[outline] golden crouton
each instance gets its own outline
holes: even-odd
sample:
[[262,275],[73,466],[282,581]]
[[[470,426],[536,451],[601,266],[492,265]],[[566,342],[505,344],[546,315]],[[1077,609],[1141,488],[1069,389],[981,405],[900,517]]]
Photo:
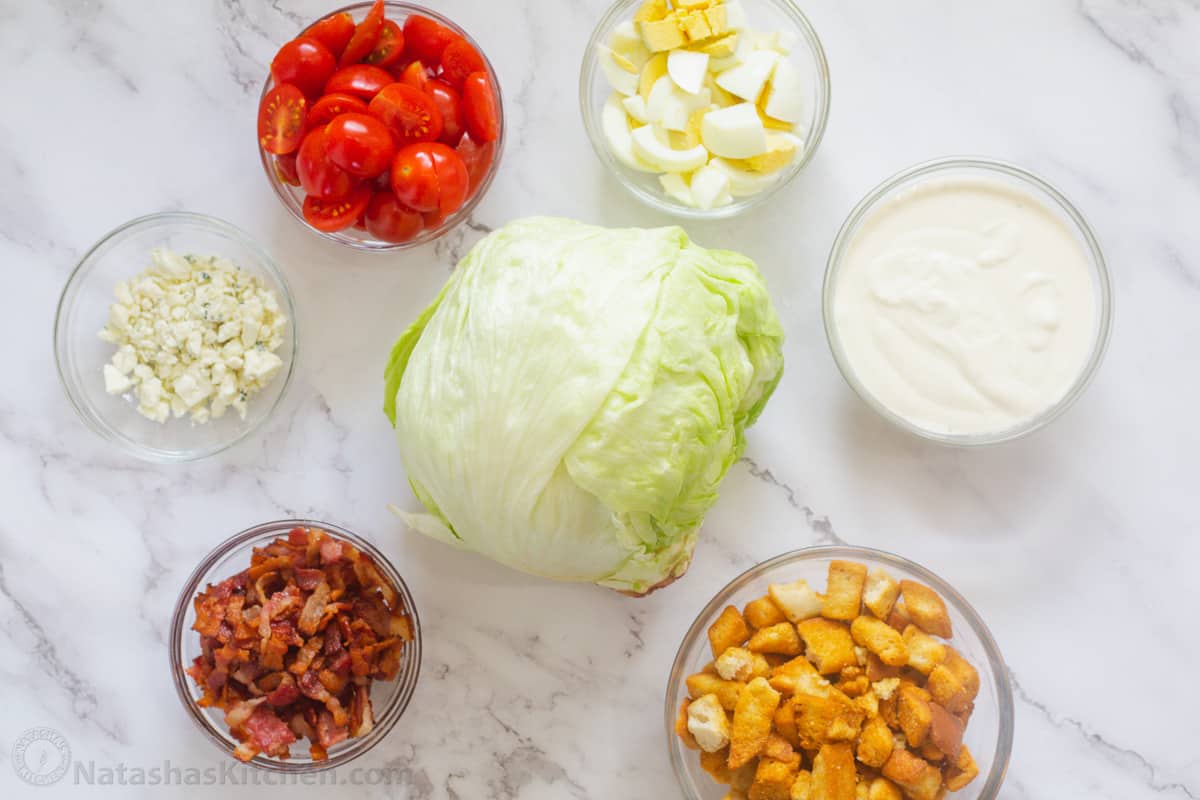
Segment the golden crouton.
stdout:
[[802,769],[797,775],[790,790],[789,800],[812,800],[811,788],[812,780],[811,772]]
[[960,748],[958,756],[954,763],[946,768],[945,775],[945,787],[951,791],[959,791],[971,782],[979,774],[979,769],[968,748],[964,745]]
[[[801,758],[796,752],[792,744],[777,732],[773,732],[768,738],[762,752],[763,757],[794,765],[798,768]],[[781,703],[781,707],[786,704]]]
[[940,705],[932,702],[930,706],[932,716],[929,737],[932,744],[952,762],[957,759],[962,743],[964,728],[963,722],[953,715]]
[[843,679],[836,684],[837,688],[849,697],[854,698],[861,696],[870,690],[870,682],[866,675],[863,674],[853,678]]
[[716,695],[709,694],[689,703],[687,728],[703,751],[713,752],[720,750],[729,744],[729,720]]
[[715,694],[723,708],[728,711],[732,711],[736,705],[744,684],[736,681],[725,680],[716,675],[704,672],[700,672],[688,677],[686,681],[689,696],[696,699],[708,694]]
[[691,733],[688,728],[688,710],[691,700],[690,698],[684,698],[681,703],[675,723],[675,730],[676,734],[687,748],[699,751],[700,747]]
[[849,744],[829,744],[821,747],[813,762],[811,795],[814,800],[855,800],[857,779],[853,752]]
[[851,700],[839,691],[831,690],[828,694],[821,696],[798,693],[793,699],[797,740],[801,748],[807,750],[816,749],[827,743],[838,741],[853,741],[857,736],[866,713]]
[[870,785],[868,795],[868,800],[903,800],[902,794],[899,788],[885,778],[880,777],[873,780]]
[[770,733],[774,715],[782,696],[763,678],[754,678],[740,694],[734,712],[730,736],[729,766],[733,769],[741,767],[760,754]]
[[907,664],[909,659],[908,649],[901,634],[882,621],[868,616],[859,616],[851,623],[851,634],[854,641],[878,657],[884,664],[897,667]]
[[784,762],[776,760],[767,755],[759,759],[754,779],[748,793],[749,800],[789,800],[791,786],[798,772],[799,764],[798,758],[792,762]]
[[775,602],[768,596],[764,596],[747,603],[743,609],[743,616],[746,622],[755,629],[764,628],[786,621],[787,617]]
[[716,673],[724,679],[745,682],[755,677],[766,677],[770,671],[770,666],[762,655],[750,652],[747,648],[731,647],[719,656],[714,663]]
[[853,698],[855,705],[862,709],[868,719],[879,715],[879,699],[872,689],[857,697]]
[[928,737],[921,746],[914,750],[921,758],[933,764],[940,762],[945,758],[945,754],[937,748]]
[[894,744],[894,737],[892,731],[881,717],[875,717],[867,722],[860,735],[857,750],[857,757],[862,763],[879,769],[890,758]]
[[802,649],[800,640],[795,627],[789,622],[783,622],[756,631],[750,639],[747,647],[750,651],[758,653],[771,653],[792,656],[798,655]]
[[718,657],[729,648],[742,645],[749,638],[750,633],[745,621],[736,608],[728,605],[708,629],[708,636],[714,658]]
[[867,572],[866,565],[853,562],[834,560],[829,565],[826,591],[821,615],[829,619],[848,621],[852,620],[859,615]]
[[773,722],[775,733],[794,747],[799,747],[798,733],[796,725],[794,704],[790,700],[784,699],[774,714]]
[[872,689],[881,701],[890,699],[898,688],[902,680],[897,677],[892,677],[879,680],[872,683]]
[[920,747],[928,735],[932,722],[932,714],[929,701],[922,690],[912,684],[903,684],[899,691],[897,714],[899,725],[910,747]]
[[913,622],[906,609],[903,596],[895,602],[891,611],[886,620],[887,624],[902,633]]
[[863,593],[863,603],[879,620],[886,620],[891,612],[893,606],[900,593],[900,585],[884,570],[880,567],[875,567],[870,572],[867,577]]
[[979,677],[976,669],[951,648],[947,648],[947,657],[930,672],[926,687],[933,699],[953,714],[958,714],[970,707],[979,690]]
[[892,666],[886,665],[873,653],[869,653],[867,658],[866,673],[868,677],[873,683],[888,678],[894,678],[900,676],[900,668]]
[[899,729],[898,706],[899,691],[894,691],[887,696],[879,695],[879,715],[892,729]]
[[823,618],[813,618],[798,623],[796,627],[805,645],[807,658],[812,661],[821,674],[832,674],[840,672],[844,667],[856,665],[857,661],[853,640],[845,625]]
[[901,591],[905,601],[905,609],[916,625],[927,632],[949,640],[952,636],[952,627],[946,606],[942,598],[933,590],[922,584],[904,579],[901,583]]
[[828,692],[830,687],[829,681],[820,675],[815,666],[803,656],[798,656],[773,669],[769,681],[774,689],[785,694],[794,694],[798,692],[819,695]]
[[737,769],[730,769],[728,765],[729,750],[726,748],[712,753],[701,751],[700,756],[700,765],[717,783],[729,785],[735,790],[745,792],[752,784],[757,764],[756,760],[752,760],[745,765]]
[[911,800],[936,800],[941,786],[941,771],[904,749],[896,749],[882,768],[883,776],[897,784]]
[[788,620],[794,623],[820,615],[824,602],[823,597],[810,587],[806,580],[801,579],[787,584],[771,584],[768,589],[770,597],[786,616]]
[[861,775],[856,786],[856,800],[869,800],[869,780],[864,776]]
[[903,631],[903,640],[908,649],[908,656],[907,665],[927,676],[939,663],[946,659],[947,647],[941,642],[927,634],[915,625],[910,625]]

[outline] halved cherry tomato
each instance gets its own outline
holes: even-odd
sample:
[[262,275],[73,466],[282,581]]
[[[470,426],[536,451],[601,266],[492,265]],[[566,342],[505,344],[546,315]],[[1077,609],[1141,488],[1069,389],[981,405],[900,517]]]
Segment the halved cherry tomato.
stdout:
[[425,92],[433,101],[442,117],[443,123],[443,129],[440,140],[454,147],[461,139],[464,129],[462,118],[461,98],[456,90],[442,79],[436,79],[428,82]]
[[466,126],[473,138],[480,142],[492,142],[500,136],[500,127],[497,97],[488,74],[482,71],[473,73],[467,77],[463,85],[462,93],[463,107]]
[[310,197],[322,200],[332,200],[344,197],[351,192],[359,181],[344,170],[329,160],[327,150],[327,140],[324,128],[317,128],[307,134],[297,154],[297,174],[302,187]]
[[385,70],[375,66],[359,64],[340,69],[331,76],[325,86],[324,94],[339,93],[348,93],[370,100],[384,87],[394,82],[393,76]]
[[303,204],[303,215],[308,224],[320,231],[333,232],[345,229],[355,224],[366,208],[371,198],[372,192],[368,186],[359,184],[346,196],[336,200],[322,200],[311,195],[306,198]]
[[364,19],[356,26],[353,34],[341,56],[339,64],[344,67],[360,62],[376,47],[384,21],[384,0],[376,0]]
[[308,113],[307,122],[309,129],[324,125],[340,114],[349,113],[367,113],[367,103],[360,98],[353,95],[341,93],[335,93],[325,95],[313,105]]
[[421,61],[417,60],[410,63],[396,76],[398,81],[424,92],[431,77],[429,71]]
[[443,127],[442,117],[433,99],[419,90],[402,83],[392,83],[379,92],[370,102],[369,113],[379,119],[390,128],[400,147],[415,142],[436,140],[441,134]]
[[464,38],[457,37],[445,47],[441,59],[442,71],[441,78],[458,89],[470,74],[487,70],[485,62],[478,52]]
[[389,167],[396,150],[388,127],[374,117],[361,113],[346,113],[335,117],[326,128],[326,153],[331,162],[357,177],[374,178]]
[[459,37],[453,31],[430,19],[419,15],[411,15],[405,20],[403,31],[406,43],[406,51],[409,56],[420,60],[427,64],[437,64],[441,62],[443,51],[450,42]]
[[302,36],[308,36],[322,42],[335,58],[340,58],[354,34],[356,26],[352,15],[348,12],[340,12],[328,16],[316,22],[303,32]]
[[391,172],[393,192],[398,201],[407,207],[420,212],[438,212],[445,217],[459,208],[465,200],[469,186],[469,177],[464,163],[455,151],[443,144],[434,142],[412,144],[398,151]]
[[327,47],[315,38],[302,36],[284,44],[271,62],[270,71],[273,79],[277,84],[288,83],[293,84],[309,97],[319,95],[327,81],[336,69],[336,59]]
[[399,243],[411,240],[422,230],[424,223],[422,215],[401,205],[390,190],[375,192],[366,210],[364,220],[367,231],[376,238],[385,241]]
[[307,101],[300,89],[290,84],[285,83],[276,86],[264,97],[260,105],[257,124],[259,142],[261,147],[268,152],[278,155],[294,152],[300,145],[304,134]]
[[373,50],[364,58],[363,62],[384,68],[388,67],[400,60],[403,54],[404,46],[404,38],[401,28],[393,20],[384,20],[377,42]]
[[275,156],[274,163],[276,174],[280,181],[286,184],[294,186],[301,186],[297,172],[297,157],[295,153]]
[[491,167],[495,152],[495,142],[479,143],[472,139],[469,133],[464,133],[456,148],[456,152],[460,155],[466,165],[470,181],[470,191],[475,192]]

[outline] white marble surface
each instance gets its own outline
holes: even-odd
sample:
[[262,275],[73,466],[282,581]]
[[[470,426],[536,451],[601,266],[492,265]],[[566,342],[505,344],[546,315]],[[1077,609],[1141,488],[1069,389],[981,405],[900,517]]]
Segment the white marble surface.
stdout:
[[[814,164],[772,205],[738,221],[687,227],[704,244],[741,249],[760,261],[787,327],[787,374],[707,522],[691,573],[673,587],[640,602],[594,588],[537,581],[411,535],[384,509],[389,501],[412,503],[381,406],[381,372],[390,344],[482,231],[521,215],[555,213],[610,225],[667,223],[623,194],[590,153],[576,109],[577,59],[604,0],[450,0],[436,4],[476,33],[501,71],[512,135],[500,175],[472,222],[440,243],[397,258],[354,255],[305,233],[278,205],[260,172],[251,129],[263,69],[278,44],[329,7],[318,0],[0,1],[0,263],[7,289],[0,301],[0,475],[0,753],[32,726],[61,730],[78,761],[211,767],[222,760],[181,711],[169,681],[165,640],[171,605],[186,574],[216,542],[253,522],[306,514],[361,530],[395,556],[419,601],[427,641],[424,675],[408,716],[362,766],[394,768],[391,787],[224,787],[222,797],[671,798],[678,795],[666,756],[660,704],[668,667],[685,626],[715,591],[744,567],[788,549],[835,540],[879,546],[919,560],[957,585],[990,624],[1011,667],[1016,689],[1016,741],[1003,798],[1200,798],[1200,701],[1196,700],[1200,450],[1200,5],[1194,0],[1014,0],[1004,3],[806,1],[833,70],[833,117]],[[972,453],[926,445],[892,431],[867,411],[838,377],[822,333],[818,295],[825,255],[844,213],[879,179],[915,161],[958,152],[1011,158],[1061,184],[1097,228],[1113,269],[1118,315],[1108,358],[1083,401],[1050,428],[1020,443]],[[223,216],[258,236],[288,268],[302,313],[304,361],[287,405],[256,439],[201,464],[164,468],[116,454],[72,414],[54,374],[50,336],[55,301],[74,260],[101,234],[129,218],[160,209],[188,209]],[[215,797],[213,788],[28,786],[0,765],[0,797]]]

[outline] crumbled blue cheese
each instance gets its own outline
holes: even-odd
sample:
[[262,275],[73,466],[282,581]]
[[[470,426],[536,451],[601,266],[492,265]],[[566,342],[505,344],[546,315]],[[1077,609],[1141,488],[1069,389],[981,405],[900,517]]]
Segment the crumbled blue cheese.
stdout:
[[110,307],[108,322],[98,336],[118,348],[102,372],[109,394],[131,394],[141,415],[158,422],[188,414],[197,424],[221,417],[232,406],[244,420],[249,398],[268,384],[284,365],[276,352],[282,344],[287,321],[275,294],[258,277],[242,271],[228,259],[177,254],[161,248],[151,252],[153,267],[114,288],[116,302]]

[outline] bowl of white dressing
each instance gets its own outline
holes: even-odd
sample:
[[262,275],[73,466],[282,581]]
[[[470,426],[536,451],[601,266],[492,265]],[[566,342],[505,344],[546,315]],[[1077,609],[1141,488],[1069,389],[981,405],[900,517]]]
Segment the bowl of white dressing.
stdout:
[[1087,386],[1104,355],[1111,327],[1112,301],[1109,275],[1101,249],[1086,221],[1062,193],[1041,178],[1008,163],[974,158],[949,158],[917,165],[886,180],[855,207],[837,235],[828,261],[823,292],[824,322],[833,357],[848,383],[875,411],[899,427],[927,439],[954,446],[992,444],[1021,437],[1047,424],[1068,408]]

